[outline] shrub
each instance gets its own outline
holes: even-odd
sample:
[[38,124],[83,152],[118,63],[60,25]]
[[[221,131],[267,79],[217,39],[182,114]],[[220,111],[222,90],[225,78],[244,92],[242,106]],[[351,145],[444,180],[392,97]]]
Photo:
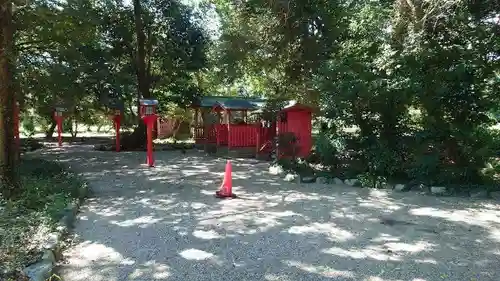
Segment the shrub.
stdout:
[[11,272],[20,269],[31,262],[36,261],[43,240],[62,216],[62,212],[69,202],[80,195],[79,190],[84,183],[74,175],[66,171],[64,167],[57,163],[50,161],[38,159],[22,159],[19,169],[22,191],[17,200],[4,200],[0,194],[0,281],[3,277],[1,272]]

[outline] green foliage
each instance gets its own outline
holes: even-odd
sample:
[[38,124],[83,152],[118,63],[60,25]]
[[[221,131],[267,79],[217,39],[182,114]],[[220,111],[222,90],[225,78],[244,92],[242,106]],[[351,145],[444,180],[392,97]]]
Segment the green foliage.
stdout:
[[79,190],[85,184],[74,175],[68,172],[59,163],[37,159],[22,159],[20,169],[22,192],[16,200],[6,200],[0,196],[0,238],[2,242],[0,246],[0,278],[3,271],[10,271],[18,269],[35,259],[40,248],[40,243],[52,229],[63,214],[62,212],[70,201],[80,196]]
[[[62,105],[68,108],[68,114],[81,124],[96,125],[102,123],[101,116],[106,114],[107,107],[119,106],[125,112],[123,127],[137,124],[135,107],[137,102],[136,43],[133,9],[118,2],[70,1],[37,0],[29,2],[15,13],[15,20],[17,31],[15,44],[18,64],[16,74],[21,101],[25,110],[33,110],[31,115],[43,118],[49,125],[52,121],[53,108],[57,105]],[[203,70],[207,63],[206,51],[209,41],[197,20],[201,16],[178,1],[146,1],[142,6],[144,24],[147,74],[151,93],[162,102],[172,101],[185,106],[196,96],[203,92],[197,88],[195,74]]]
[[340,151],[340,144],[338,140],[332,139],[327,133],[323,132],[317,137],[315,145],[315,150],[318,155],[320,162],[325,165],[331,167],[337,167],[340,163],[339,155]]
[[22,125],[22,130],[28,137],[32,137],[36,132],[36,128],[35,119],[33,116],[25,116],[22,120],[21,127]]

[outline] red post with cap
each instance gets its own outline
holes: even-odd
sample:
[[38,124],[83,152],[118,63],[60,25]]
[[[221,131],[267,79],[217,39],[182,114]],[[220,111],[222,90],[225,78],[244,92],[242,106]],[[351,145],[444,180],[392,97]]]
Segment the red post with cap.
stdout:
[[61,147],[62,145],[62,124],[64,119],[64,115],[63,113],[67,110],[64,108],[59,107],[55,109],[54,114],[54,118],[56,122],[57,126],[58,140],[58,146]]
[[116,144],[115,142],[116,149],[115,147],[116,152],[120,152],[120,135],[121,117],[121,111],[117,109],[114,112],[113,120],[114,122],[116,137]]
[[158,104],[158,101],[153,99],[140,99],[140,111],[142,120],[144,121],[147,128],[147,159],[146,164],[150,167],[154,167],[153,144],[153,127],[156,122],[157,118],[156,112],[156,108]]

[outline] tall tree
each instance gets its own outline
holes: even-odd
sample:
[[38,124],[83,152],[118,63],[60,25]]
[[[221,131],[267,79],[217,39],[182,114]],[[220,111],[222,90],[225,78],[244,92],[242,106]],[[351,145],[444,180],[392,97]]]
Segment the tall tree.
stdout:
[[13,120],[15,97],[13,75],[14,62],[13,43],[14,28],[12,17],[12,9],[13,3],[9,0],[1,0],[0,3],[0,187],[3,195],[8,198],[15,196],[18,186],[16,171],[17,150],[14,141]]
[[150,86],[148,82],[148,76],[146,72],[146,36],[144,31],[143,18],[143,14],[141,5],[140,0],[134,0],[133,5],[134,9],[135,31],[137,40],[136,49],[136,68],[138,84],[139,94],[139,98],[150,98]]

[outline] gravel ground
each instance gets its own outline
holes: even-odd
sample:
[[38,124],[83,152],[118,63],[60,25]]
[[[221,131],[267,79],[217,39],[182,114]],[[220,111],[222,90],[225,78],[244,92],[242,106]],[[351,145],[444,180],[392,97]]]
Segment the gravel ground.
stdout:
[[156,168],[148,168],[141,165],[145,159],[145,152],[97,152],[86,146],[67,146],[63,149],[47,149],[37,153],[66,162],[86,177],[95,194],[82,209],[75,230],[79,242],[66,252],[67,264],[62,265],[60,271],[64,281],[170,280],[174,281],[207,280],[219,281],[232,280],[294,280],[301,281],[326,280],[391,281],[395,280],[422,281],[446,280],[461,281],[500,281],[500,205],[487,201],[477,201],[454,198],[440,198],[407,193],[399,193],[335,186],[303,185],[285,182],[267,173],[268,164],[254,160],[232,159],[234,189],[241,199],[221,200],[212,196],[220,184],[226,160],[206,157],[194,151],[183,155],[179,151],[156,152]]

